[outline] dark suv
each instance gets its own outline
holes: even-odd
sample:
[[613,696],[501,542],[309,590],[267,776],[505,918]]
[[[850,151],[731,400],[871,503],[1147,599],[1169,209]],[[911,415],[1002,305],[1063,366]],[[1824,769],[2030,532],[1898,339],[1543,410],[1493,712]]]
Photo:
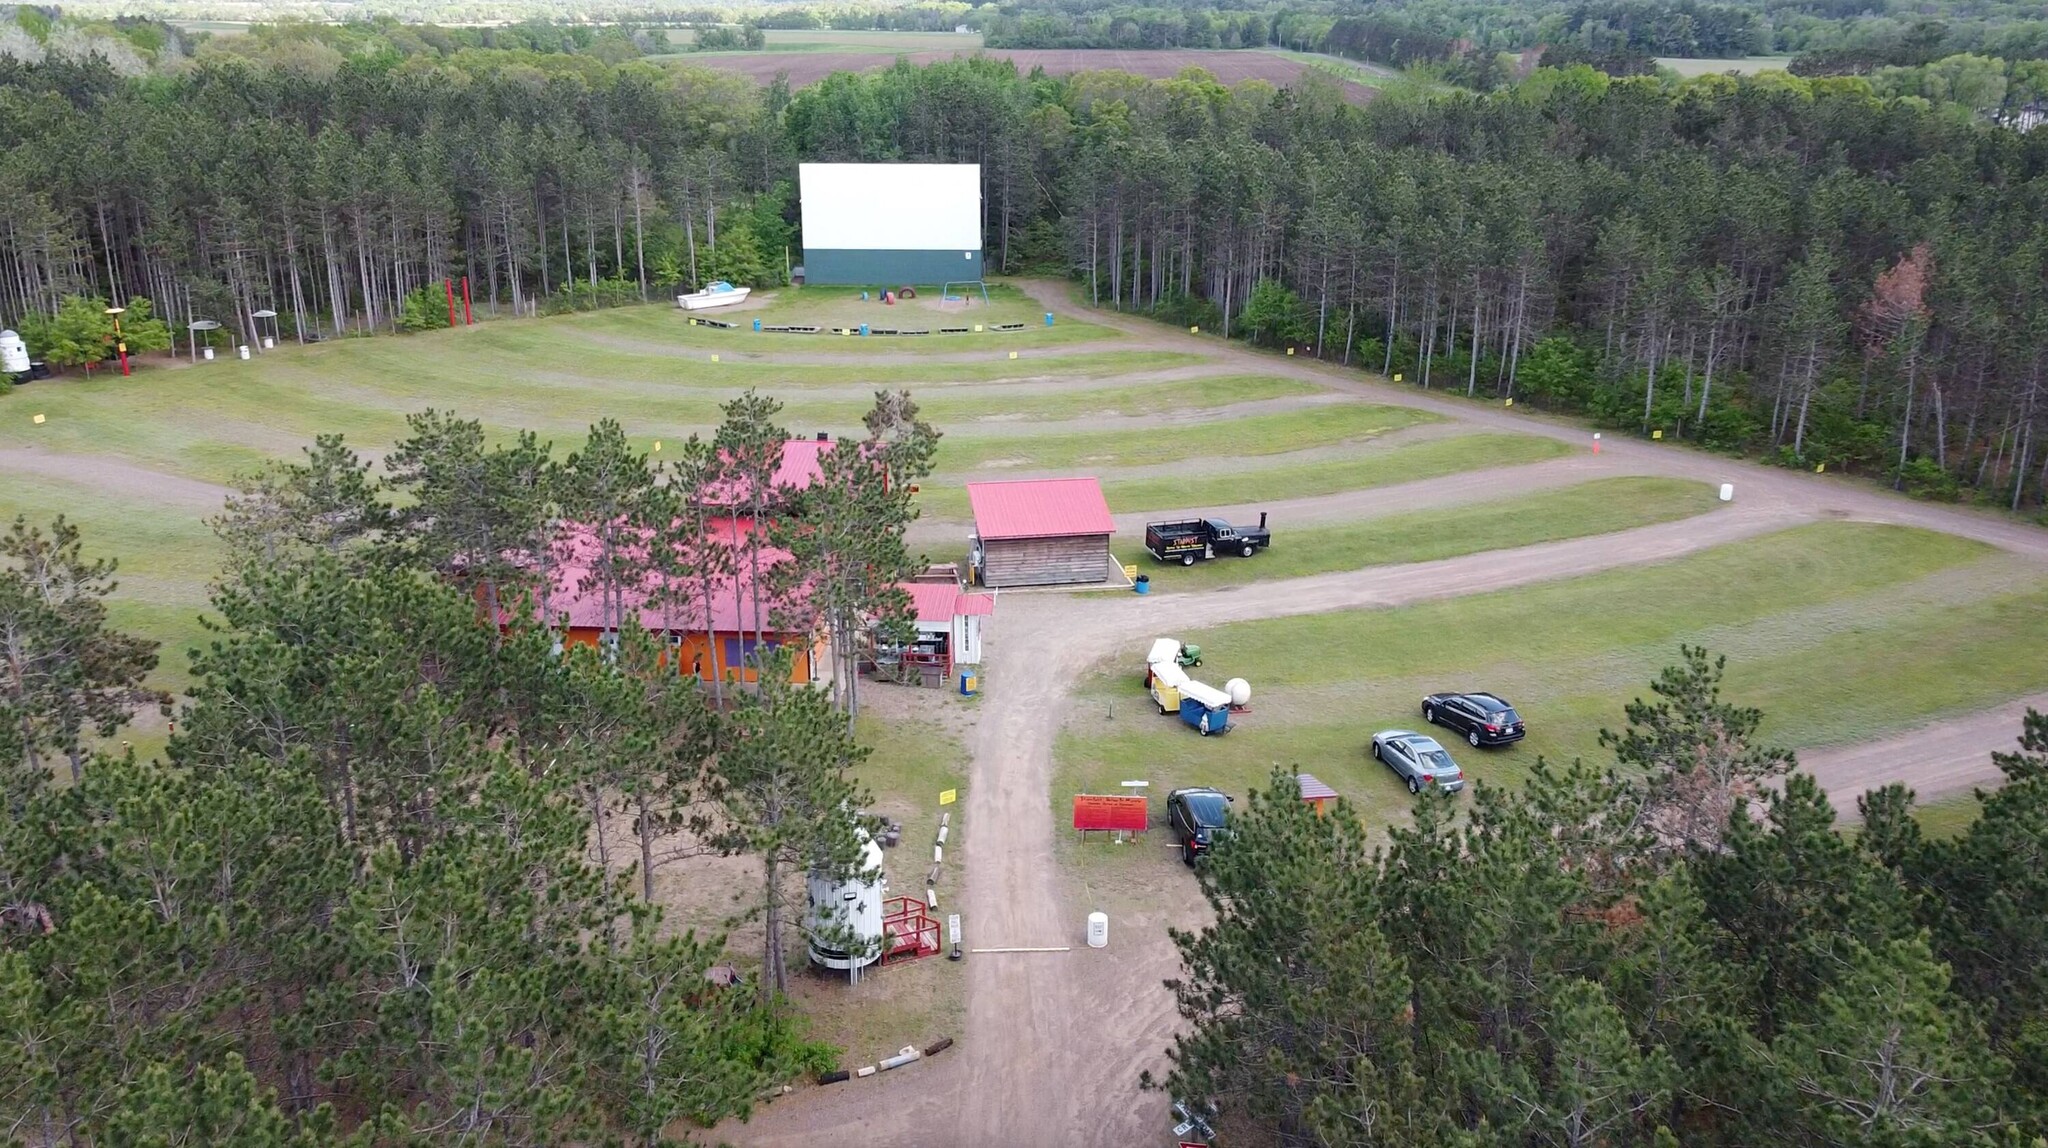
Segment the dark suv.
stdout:
[[1510,702],[1489,693],[1475,693],[1440,693],[1427,696],[1422,700],[1422,714],[1425,721],[1458,731],[1472,747],[1505,745],[1522,739],[1526,734],[1526,726]]
[[1181,844],[1184,861],[1191,866],[1214,847],[1216,839],[1227,832],[1230,797],[1208,786],[1172,790],[1167,797],[1167,818],[1172,831]]

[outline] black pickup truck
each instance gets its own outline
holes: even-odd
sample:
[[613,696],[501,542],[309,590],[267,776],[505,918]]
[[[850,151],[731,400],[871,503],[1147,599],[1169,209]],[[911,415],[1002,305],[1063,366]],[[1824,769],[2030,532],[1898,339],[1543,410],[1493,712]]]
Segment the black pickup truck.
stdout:
[[1236,527],[1220,519],[1195,519],[1147,523],[1145,534],[1145,547],[1150,554],[1163,563],[1175,561],[1188,567],[1198,560],[1234,553],[1247,558],[1270,545],[1272,535],[1266,527],[1267,515],[1261,513],[1258,527]]

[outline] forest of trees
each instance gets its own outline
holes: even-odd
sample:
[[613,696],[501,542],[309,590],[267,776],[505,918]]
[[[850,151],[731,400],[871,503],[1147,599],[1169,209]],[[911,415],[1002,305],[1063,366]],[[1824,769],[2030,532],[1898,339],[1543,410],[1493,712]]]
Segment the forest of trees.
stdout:
[[465,49],[450,53],[359,52],[331,71],[278,62],[208,61],[181,75],[127,81],[97,63],[0,64],[0,322],[59,310],[67,296],[148,297],[176,332],[194,315],[252,331],[254,310],[275,309],[286,334],[399,328],[408,294],[466,275],[485,313],[597,305],[715,278],[772,283],[800,251],[789,187],[797,159],[980,162],[991,262],[1001,270],[1080,274],[1098,302],[1296,346],[1434,388],[1535,402],[1801,465],[1866,471],[1923,494],[2035,507],[2048,485],[2048,132],[2018,133],[1920,96],[1879,96],[1868,79],[1785,77],[1612,80],[1589,69],[1544,70],[1499,94],[1395,92],[1358,109],[1313,79],[1296,91],[1103,74],[1021,78],[1008,63],[978,60],[837,76],[795,94],[714,72],[574,55]]
[[[786,438],[774,402],[749,394],[731,402],[721,429],[654,466],[608,421],[566,455],[527,435],[490,446],[480,424],[433,411],[416,416],[378,474],[336,435],[242,482],[216,525],[228,557],[163,760],[92,750],[133,712],[172,701],[144,685],[158,651],[106,624],[114,571],[62,517],[45,530],[18,518],[0,541],[0,1142],[43,1144],[467,1144],[662,1143],[668,1126],[741,1114],[798,1072],[833,1067],[836,1051],[809,1041],[783,995],[806,870],[845,875],[860,864],[867,796],[848,775],[866,753],[852,738],[851,692],[789,685],[789,653],[750,641],[759,688],[701,686],[622,608],[605,642],[566,645],[555,619],[527,609],[576,523],[605,523],[606,546],[579,590],[613,602],[665,575],[664,615],[734,589],[733,569],[771,541],[791,553],[756,624],[801,632],[817,617],[904,626],[910,484],[928,468],[936,437],[904,395],[879,395],[866,438],[842,440],[808,491],[772,487]],[[758,984],[721,989],[705,973],[730,959],[724,937],[663,922],[654,874],[715,852],[756,858],[761,876],[724,924],[762,924]],[[705,492],[753,491],[727,513],[750,520],[745,547],[705,545]]]
[[2040,1144],[2048,1120],[2048,886],[2040,856],[2048,835],[2048,716],[2027,714],[2020,752],[1998,757],[2006,780],[1965,833],[1941,841],[1922,836],[1902,786],[1860,797],[1861,833],[1847,834],[1812,778],[1754,739],[1759,715],[1719,699],[1720,663],[1689,649],[1656,683],[1656,700],[1629,705],[1627,729],[1603,736],[1619,766],[1540,767],[1523,791],[1478,790],[1468,818],[1441,796],[1427,797],[1384,849],[1373,848],[1348,807],[1322,817],[1280,773],[1198,874],[1217,923],[1176,937],[1185,973],[1170,984],[1191,1031],[1176,1039],[1171,1073],[1150,1083],[1184,1100],[1223,1133],[1288,1146],[1389,1145],[1542,1148],[1748,1146],[1903,1148]]

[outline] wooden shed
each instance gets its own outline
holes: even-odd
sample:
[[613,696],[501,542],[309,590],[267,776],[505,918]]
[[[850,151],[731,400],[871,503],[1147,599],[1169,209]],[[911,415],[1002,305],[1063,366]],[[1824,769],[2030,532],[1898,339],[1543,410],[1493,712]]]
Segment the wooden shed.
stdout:
[[1097,479],[1083,478],[968,483],[968,492],[976,526],[970,559],[983,585],[998,587],[1095,583],[1108,579],[1112,567],[1108,545],[1114,526]]

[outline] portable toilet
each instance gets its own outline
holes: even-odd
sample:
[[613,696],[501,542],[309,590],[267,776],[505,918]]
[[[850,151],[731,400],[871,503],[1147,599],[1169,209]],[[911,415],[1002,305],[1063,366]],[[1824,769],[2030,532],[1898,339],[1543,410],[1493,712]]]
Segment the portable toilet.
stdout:
[[879,960],[882,953],[886,889],[882,848],[863,831],[859,870],[843,879],[828,871],[812,870],[807,877],[808,907],[806,925],[810,960],[819,967],[846,970],[855,981],[861,969]]

